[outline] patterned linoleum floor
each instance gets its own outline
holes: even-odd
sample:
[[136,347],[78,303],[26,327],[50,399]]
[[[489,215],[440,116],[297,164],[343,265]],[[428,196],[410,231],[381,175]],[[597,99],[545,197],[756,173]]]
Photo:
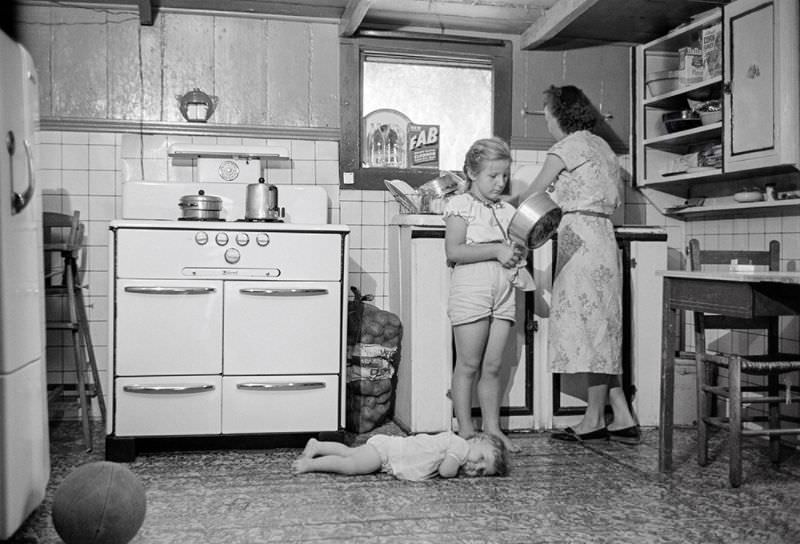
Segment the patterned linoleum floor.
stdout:
[[[787,544],[800,542],[800,452],[791,452],[780,468],[771,467],[763,444],[749,441],[744,453],[744,485],[735,490],[728,487],[725,442],[717,436],[710,450],[715,462],[702,470],[694,459],[694,433],[689,428],[675,431],[675,472],[669,477],[657,473],[657,430],[648,429],[643,444],[633,447],[612,443],[588,446],[552,441],[546,433],[512,434],[523,452],[512,457],[512,471],[509,477],[441,480],[424,483],[401,482],[383,474],[353,477],[322,474],[291,475],[290,463],[300,451],[300,447],[222,451],[166,452],[141,454],[127,466],[141,479],[147,491],[146,520],[131,544],[249,544],[266,542],[427,543],[696,543]],[[84,451],[77,422],[57,422],[51,427],[52,471],[46,499],[8,543],[59,543],[50,518],[52,496],[59,483],[79,464],[104,459],[102,435],[98,434],[98,448],[89,454]],[[400,433],[391,423],[373,432]],[[368,435],[359,435],[354,441],[363,442]]]

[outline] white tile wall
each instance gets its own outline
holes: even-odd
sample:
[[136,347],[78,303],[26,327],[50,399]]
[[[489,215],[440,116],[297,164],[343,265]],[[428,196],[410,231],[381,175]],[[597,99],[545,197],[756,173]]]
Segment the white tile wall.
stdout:
[[[126,180],[193,181],[194,171],[189,165],[172,162],[167,155],[168,145],[178,142],[275,145],[290,148],[291,161],[269,161],[266,168],[269,181],[276,184],[310,184],[322,186],[329,196],[329,222],[351,226],[349,282],[363,293],[375,295],[374,305],[388,308],[388,226],[401,209],[386,191],[339,190],[338,181],[338,141],[271,140],[150,135],[55,132],[40,132],[39,137],[39,178],[45,210],[69,212],[77,208],[87,225],[86,278],[91,325],[97,358],[102,374],[108,369],[107,308],[107,250],[108,222],[120,215],[121,181]],[[800,270],[800,217],[791,215],[768,218],[706,220],[685,223],[661,216],[630,184],[629,157],[621,157],[625,180],[623,223],[661,225],[668,231],[669,261],[671,268],[683,268],[685,256],[684,249],[689,238],[696,237],[707,247],[764,247],[769,239],[781,241],[781,269]],[[69,344],[63,335],[48,334],[48,369],[51,382],[73,382]],[[519,192],[539,171],[546,155],[544,151],[514,150],[513,156],[511,192]],[[797,319],[784,322],[784,348],[797,351],[798,328]],[[754,346],[760,339],[744,339]]]
[[[103,384],[108,367],[108,223],[120,216],[122,180],[193,181],[195,173],[191,163],[175,163],[166,155],[169,145],[178,142],[275,145],[290,148],[291,161],[268,161],[267,174],[272,183],[308,184],[322,186],[329,196],[328,209],[330,222],[339,222],[342,215],[340,211],[338,175],[338,142],[228,138],[198,138],[175,136],[91,133],[45,131],[39,133],[38,172],[44,210],[69,213],[79,210],[86,227],[84,270],[84,278],[92,338]],[[74,384],[75,380],[71,341],[64,333],[48,331],[48,382]],[[359,270],[358,274],[384,274],[383,265],[377,263],[380,258],[376,230],[369,230],[370,246],[366,252],[367,271]],[[63,301],[48,301],[48,313],[58,315],[63,313]],[[354,239],[361,240],[360,224],[354,224]],[[364,216],[374,219],[376,211],[369,211]],[[375,283],[383,291],[383,278]]]

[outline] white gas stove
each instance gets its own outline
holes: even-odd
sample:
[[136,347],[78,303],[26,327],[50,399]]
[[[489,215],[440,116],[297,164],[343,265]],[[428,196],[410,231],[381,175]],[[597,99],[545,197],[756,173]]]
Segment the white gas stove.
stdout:
[[[111,410],[107,428],[106,456],[110,461],[135,459],[138,442],[154,438],[172,438],[178,448],[182,437],[221,437],[308,433],[343,434],[345,422],[346,323],[349,227],[321,222],[314,199],[281,200],[287,207],[287,218],[305,217],[308,222],[182,221],[175,218],[183,188],[165,190],[168,202],[148,208],[140,202],[122,202],[129,218],[110,222],[110,324],[111,364],[109,393]],[[148,218],[130,218],[131,210],[141,210],[132,215],[156,215]],[[168,209],[173,219],[161,219]],[[231,196],[245,193],[231,189]],[[140,181],[135,191],[144,190]]]

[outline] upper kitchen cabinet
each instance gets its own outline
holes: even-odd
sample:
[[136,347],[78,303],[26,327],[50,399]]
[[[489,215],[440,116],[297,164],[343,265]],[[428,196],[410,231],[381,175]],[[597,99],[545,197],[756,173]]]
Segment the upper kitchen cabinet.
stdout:
[[725,6],[699,14],[664,36],[636,47],[634,79],[634,167],[637,186],[664,213],[683,219],[690,219],[725,214],[768,214],[787,207],[800,206],[798,187],[800,160],[800,86],[798,82],[800,47],[798,0],[737,0]]
[[[339,66],[338,25],[328,20],[289,20],[203,11],[159,10],[151,26],[142,26],[135,7],[121,5],[100,10],[88,5],[25,3],[18,7],[18,33],[21,41],[31,52],[39,75],[41,127],[50,130],[137,131],[287,138],[298,136],[329,139],[339,137]],[[196,88],[216,99],[213,114],[206,123],[186,121],[181,115],[179,98]]]
[[599,121],[595,131],[607,140],[614,150],[620,153],[627,153],[629,145],[630,94],[629,81],[631,66],[631,50],[629,46],[615,45],[607,45],[557,51],[537,51],[523,52],[521,57],[522,65],[521,88],[523,122],[515,125],[514,143],[520,147],[547,150],[555,141],[547,129],[543,113],[544,91],[551,85],[574,85],[582,89],[597,109]]

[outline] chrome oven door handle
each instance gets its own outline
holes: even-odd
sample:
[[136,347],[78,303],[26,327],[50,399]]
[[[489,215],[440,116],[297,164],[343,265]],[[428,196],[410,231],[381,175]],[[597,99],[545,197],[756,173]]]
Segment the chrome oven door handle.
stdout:
[[187,384],[183,385],[129,385],[123,386],[123,391],[131,393],[146,394],[162,394],[166,395],[173,394],[187,394],[196,393],[214,390],[214,385],[210,384]]
[[245,288],[239,290],[243,295],[257,296],[280,297],[292,297],[315,296],[328,294],[328,289],[317,288],[303,289],[282,289],[260,288]]
[[317,389],[324,389],[327,385],[323,382],[295,382],[261,383],[240,383],[236,385],[237,389],[246,390],[273,391],[291,391]]
[[130,286],[124,288],[124,291],[129,293],[144,294],[167,295],[196,295],[213,293],[217,289],[210,287],[197,287],[193,288],[175,287],[146,287]]

